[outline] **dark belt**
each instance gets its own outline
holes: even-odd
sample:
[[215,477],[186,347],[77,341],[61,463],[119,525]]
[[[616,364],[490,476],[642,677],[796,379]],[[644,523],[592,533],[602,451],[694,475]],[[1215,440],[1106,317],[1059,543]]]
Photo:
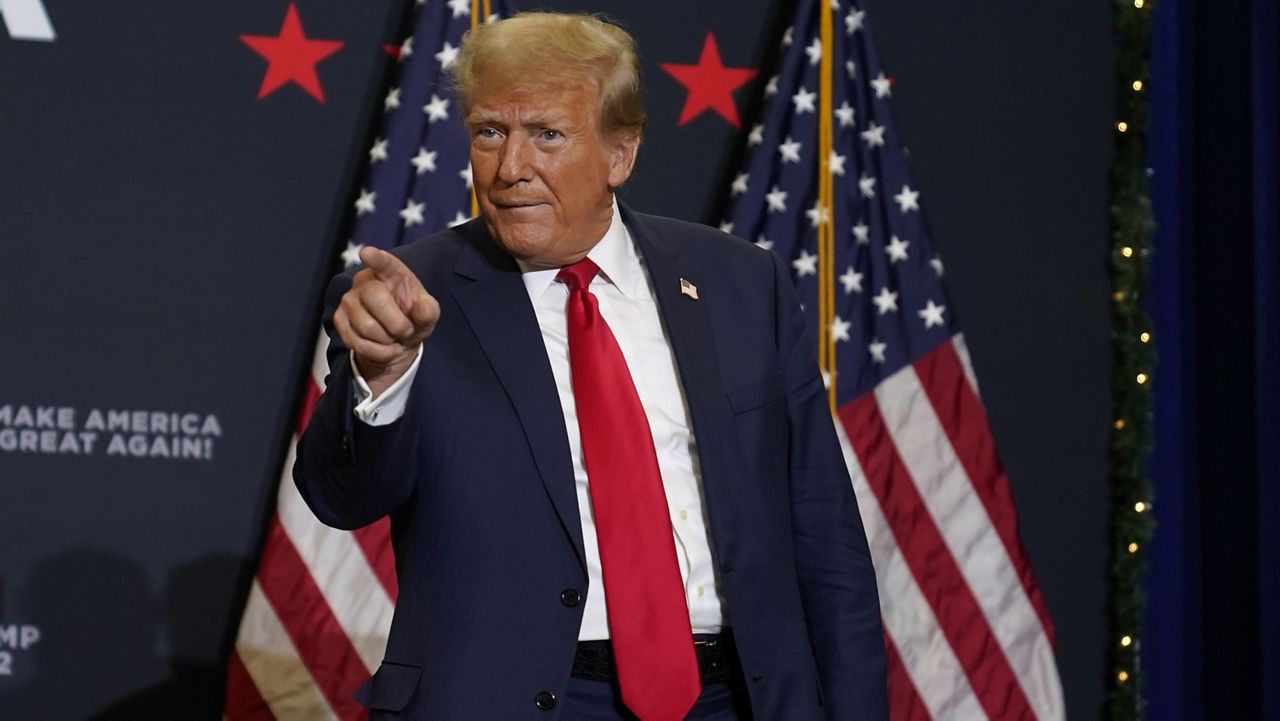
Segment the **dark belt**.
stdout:
[[[694,635],[693,640],[702,685],[729,682],[738,664],[736,649],[731,634],[726,632],[718,635]],[[615,660],[610,640],[596,641],[582,641],[577,644],[577,650],[570,675],[584,680],[613,682],[617,677]]]

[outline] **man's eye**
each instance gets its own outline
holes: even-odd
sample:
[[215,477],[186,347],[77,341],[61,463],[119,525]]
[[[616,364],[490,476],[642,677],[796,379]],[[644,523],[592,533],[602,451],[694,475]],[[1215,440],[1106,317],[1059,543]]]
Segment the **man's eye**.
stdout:
[[553,130],[547,130],[541,131],[541,137],[546,140],[556,140],[562,137],[562,135],[559,131]]
[[492,128],[481,128],[478,132],[479,137],[490,138],[497,137],[498,134],[496,130]]

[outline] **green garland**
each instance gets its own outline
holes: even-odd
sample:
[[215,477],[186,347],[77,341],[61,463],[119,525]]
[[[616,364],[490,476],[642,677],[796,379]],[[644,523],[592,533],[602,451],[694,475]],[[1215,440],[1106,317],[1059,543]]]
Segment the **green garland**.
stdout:
[[1114,160],[1110,175],[1112,236],[1111,265],[1113,280],[1113,344],[1116,358],[1113,378],[1112,483],[1110,591],[1111,629],[1109,716],[1112,721],[1144,719],[1140,629],[1145,600],[1143,582],[1147,568],[1145,552],[1154,527],[1151,511],[1152,488],[1146,467],[1152,444],[1151,390],[1155,353],[1150,320],[1144,306],[1154,226],[1148,188],[1146,145],[1148,122],[1147,82],[1152,18],[1155,0],[1117,0],[1117,116]]

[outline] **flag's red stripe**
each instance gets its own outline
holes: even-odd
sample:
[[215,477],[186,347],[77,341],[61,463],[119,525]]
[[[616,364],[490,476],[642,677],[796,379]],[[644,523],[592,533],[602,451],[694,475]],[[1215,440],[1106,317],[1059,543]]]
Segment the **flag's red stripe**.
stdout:
[[973,594],[946,545],[892,441],[872,393],[868,393],[840,408],[839,415],[871,489],[875,494],[905,560],[970,682],[979,702],[990,717],[1004,720],[1035,719],[1034,714],[998,641],[994,636]]
[[953,344],[945,343],[915,363],[916,372],[947,436],[1004,545],[1018,576],[1052,645],[1053,639],[1053,626],[1026,552],[1018,535],[1016,511],[1007,475],[998,457],[986,414],[980,400],[965,377],[962,363]]
[[374,523],[352,533],[381,584],[394,604],[398,596],[398,588],[393,547],[390,540],[390,517],[384,517]]
[[303,396],[301,400],[297,420],[297,426],[296,430],[298,437],[301,437],[307,426],[322,390],[312,377],[308,377],[304,387]]
[[280,522],[278,515],[273,515],[260,563],[258,581],[267,600],[274,609],[318,687],[338,717],[345,720],[362,720],[367,718],[367,711],[352,698],[353,693],[369,677],[369,672],[334,615]]
[[886,631],[885,638],[887,669],[887,680],[889,707],[892,721],[931,721],[930,715],[917,691],[915,686],[897,651],[896,646]]
[[224,710],[224,718],[228,721],[276,721],[273,714],[244,665],[238,653],[233,650],[228,660],[226,699]]

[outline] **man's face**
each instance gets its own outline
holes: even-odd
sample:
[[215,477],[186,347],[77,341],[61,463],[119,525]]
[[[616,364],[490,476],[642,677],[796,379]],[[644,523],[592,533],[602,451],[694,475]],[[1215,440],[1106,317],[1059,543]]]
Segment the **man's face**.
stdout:
[[606,232],[611,222],[612,190],[627,179],[634,164],[638,138],[604,138],[599,127],[597,92],[591,84],[557,83],[534,89],[514,88],[511,83],[488,83],[474,95],[467,120],[474,187],[481,213],[492,236],[511,255],[535,265],[553,267],[568,264],[582,258]]

